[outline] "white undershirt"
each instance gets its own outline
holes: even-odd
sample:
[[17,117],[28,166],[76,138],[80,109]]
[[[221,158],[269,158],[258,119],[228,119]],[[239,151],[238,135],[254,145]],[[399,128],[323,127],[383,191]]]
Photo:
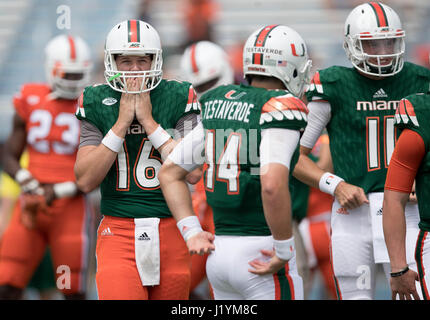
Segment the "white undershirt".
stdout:
[[270,163],[277,163],[281,164],[285,166],[289,169],[292,156],[296,148],[300,138],[300,133],[296,130],[276,128],[263,129],[261,133],[262,138],[260,146],[260,168]]
[[300,145],[307,148],[312,149],[328,123],[331,118],[331,106],[329,102],[325,101],[310,101],[307,106],[309,110],[307,125],[303,135],[300,140]]

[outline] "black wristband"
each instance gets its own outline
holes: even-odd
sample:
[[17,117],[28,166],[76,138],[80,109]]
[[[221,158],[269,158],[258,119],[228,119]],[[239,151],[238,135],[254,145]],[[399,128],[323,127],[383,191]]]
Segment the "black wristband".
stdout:
[[390,275],[392,277],[397,277],[401,276],[409,271],[409,267],[408,266],[402,270],[398,272],[391,272]]

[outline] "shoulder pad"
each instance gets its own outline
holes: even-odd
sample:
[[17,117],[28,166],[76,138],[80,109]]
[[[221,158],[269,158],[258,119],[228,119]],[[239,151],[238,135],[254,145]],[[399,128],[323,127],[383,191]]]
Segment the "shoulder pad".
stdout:
[[299,99],[290,94],[279,96],[270,98],[263,106],[261,112],[260,121],[260,125],[266,122],[270,122],[274,119],[280,121],[287,119],[290,120],[294,119],[307,121],[307,115],[309,111],[304,103]]

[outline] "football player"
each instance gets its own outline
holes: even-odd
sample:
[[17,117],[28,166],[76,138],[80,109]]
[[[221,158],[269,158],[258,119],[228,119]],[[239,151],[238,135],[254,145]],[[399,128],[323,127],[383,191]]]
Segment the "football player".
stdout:
[[[302,155],[296,168],[295,176],[314,187],[318,187],[325,192],[335,196],[331,218],[331,254],[338,299],[373,299],[375,291],[375,277],[377,264],[382,264],[388,280],[389,276],[389,258],[384,240],[382,224],[382,210],[383,192],[387,170],[398,134],[394,128],[394,114],[401,98],[413,93],[428,91],[430,71],[422,67],[404,61],[405,44],[404,43],[405,33],[397,13],[391,8],[379,2],[369,2],[355,7],[347,17],[344,29],[344,48],[353,68],[335,66],[316,72],[306,95],[309,102],[308,106],[310,111],[308,125],[300,142]],[[325,127],[330,137],[330,148],[335,174],[321,170],[307,156]],[[416,203],[408,203],[406,207],[407,221],[407,261],[409,266],[416,270],[413,252],[418,233],[418,209]]]
[[[79,123],[74,115],[78,98],[84,87],[88,84],[91,65],[89,46],[79,37],[60,35],[50,40],[45,49],[47,84],[31,83],[25,84],[13,100],[15,111],[12,131],[5,145],[4,170],[19,183],[22,193],[16,205],[9,225],[3,236],[0,254],[0,299],[20,299],[23,291],[43,256],[47,245],[50,247],[57,278],[57,286],[67,299],[85,299],[86,277],[89,258],[89,247],[92,213],[86,197],[77,189],[73,169],[79,141]],[[25,147],[29,154],[28,169],[22,168],[19,161]]]
[[243,51],[244,73],[251,85],[228,85],[220,86],[205,93],[200,100],[202,107],[202,123],[186,136],[171,154],[160,171],[159,177],[163,192],[191,252],[198,241],[203,248],[213,250],[207,240],[197,238],[201,229],[197,217],[193,215],[190,195],[184,180],[188,172],[200,165],[199,153],[204,149],[207,167],[204,173],[204,183],[208,202],[213,210],[215,229],[215,250],[209,255],[206,268],[209,281],[213,289],[214,299],[303,299],[303,289],[302,280],[297,272],[291,222],[291,203],[288,185],[289,172],[298,156],[299,131],[306,126],[307,110],[300,98],[307,81],[311,64],[304,41],[297,32],[287,26],[270,25],[258,29],[249,36]]
[[[383,228],[391,265],[391,277],[390,282],[392,294],[392,299],[396,299],[398,294],[400,300],[421,299],[415,284],[419,279],[422,297],[426,300],[430,299],[428,288],[429,280],[428,270],[430,266],[428,233],[430,229],[428,202],[429,192],[429,155],[428,150],[430,134],[430,129],[428,123],[430,100],[429,92],[411,95],[402,100],[395,116],[395,127],[402,131],[395,148],[389,166],[385,185],[383,209]],[[408,220],[405,216],[405,209],[415,178],[416,180],[416,191],[420,216],[418,238],[416,239],[415,258],[418,268],[412,269],[407,259],[408,246],[406,233]]]
[[75,171],[78,185],[85,191],[89,191],[101,185],[101,211],[103,218],[99,226],[96,246],[97,264],[96,280],[99,299],[138,299],[151,300],[188,299],[190,282],[190,256],[163,197],[157,175],[163,160],[175,144],[171,134],[178,138],[184,136],[185,121],[196,125],[200,109],[193,87],[187,82],[162,79],[162,50],[158,33],[150,24],[139,20],[128,20],[115,25],[107,35],[105,45],[105,73],[106,83],[85,88],[76,114],[81,123],[81,140],[75,166]]

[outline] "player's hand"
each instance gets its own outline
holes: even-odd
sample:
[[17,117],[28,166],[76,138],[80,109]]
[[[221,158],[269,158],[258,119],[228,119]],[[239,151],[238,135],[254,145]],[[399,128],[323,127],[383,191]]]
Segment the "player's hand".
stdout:
[[54,191],[53,184],[45,184],[41,187],[43,190],[43,194],[45,198],[45,201],[47,206],[51,206],[53,201],[55,198],[55,193]]
[[[150,98],[150,91],[146,91],[136,95],[136,117],[139,122],[144,128],[148,135],[152,133],[158,126],[158,125],[153,118],[152,113],[152,104]],[[144,89],[146,89],[146,84],[144,84]]]
[[186,243],[188,247],[190,255],[191,254],[196,254],[203,255],[212,251],[216,249],[213,243],[214,238],[214,234],[204,231],[202,231],[188,239]]
[[[136,94],[122,93],[120,104],[120,108],[119,112],[118,121],[122,124],[127,128],[129,127],[134,119],[135,115]],[[136,79],[132,78],[127,78],[126,81],[128,90],[133,90],[137,87],[137,83]]]
[[36,225],[36,216],[39,211],[46,211],[46,203],[44,195],[39,195],[25,194],[25,193],[20,196],[21,212],[21,221],[24,226],[32,230]]
[[29,178],[24,180],[25,181],[20,182],[20,187],[22,192],[28,194],[37,194],[41,192],[40,185],[39,181],[33,177],[31,175]]
[[370,203],[366,196],[363,189],[354,185],[341,181],[337,186],[334,193],[335,196],[341,206],[342,207],[348,209],[352,209],[356,208],[360,206],[364,203]]
[[260,250],[264,257],[271,258],[267,262],[260,259],[255,259],[249,262],[249,265],[254,269],[248,269],[248,271],[254,274],[261,275],[270,274],[274,274],[279,271],[288,262],[277,257],[274,250]]
[[406,273],[400,276],[396,277],[390,277],[390,283],[392,294],[392,300],[396,300],[397,293],[400,300],[412,300],[412,298],[415,300],[421,300],[416,290],[415,281],[419,281],[419,277],[417,273],[413,270],[409,269]]

